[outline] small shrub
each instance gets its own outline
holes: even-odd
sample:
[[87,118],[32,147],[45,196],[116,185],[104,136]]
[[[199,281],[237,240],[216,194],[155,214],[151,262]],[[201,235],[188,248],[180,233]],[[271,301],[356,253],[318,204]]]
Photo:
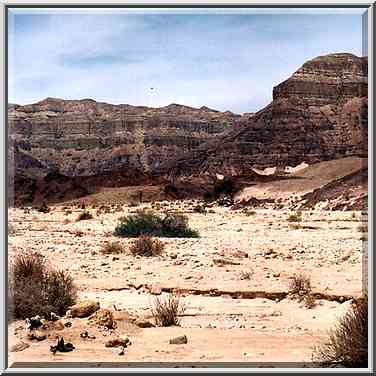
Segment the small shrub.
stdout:
[[108,242],[104,244],[101,249],[101,253],[106,254],[119,254],[124,252],[124,249],[122,245],[118,242]]
[[136,237],[144,235],[166,237],[198,237],[198,232],[189,228],[188,225],[188,221],[187,217],[179,214],[168,214],[163,218],[155,214],[151,211],[138,211],[136,214],[119,218],[120,222],[116,227],[114,233],[116,236],[129,237]]
[[156,325],[164,327],[171,326],[177,326],[181,323],[178,316],[184,313],[186,306],[181,302],[179,294],[172,293],[174,294],[169,294],[167,298],[163,299],[156,297],[153,305],[151,308],[152,315],[155,321]]
[[74,235],[77,237],[81,237],[85,234],[84,233],[82,230],[78,229],[74,231]]
[[291,213],[287,219],[287,221],[292,222],[301,222],[302,220],[302,216],[301,212],[296,212],[298,213]]
[[207,212],[204,206],[202,205],[198,205],[194,207],[193,210],[194,212],[202,214],[206,214]]
[[135,240],[132,244],[130,248],[130,252],[134,255],[146,256],[147,257],[155,256],[160,255],[163,250],[165,246],[165,244],[158,239],[153,239],[152,237],[148,236],[141,236],[141,237]]
[[296,300],[300,302],[304,302],[304,305],[308,308],[313,308],[315,305],[315,300],[312,294],[311,282],[309,277],[301,274],[302,275],[294,275],[291,281],[290,285],[289,294],[291,298]]
[[69,306],[73,305],[76,301],[77,291],[72,278],[66,271],[59,271],[48,268],[42,256],[37,253],[29,253],[25,254],[17,255],[11,265],[9,277],[9,290],[8,294],[9,304],[8,308],[11,318],[19,318],[23,319],[31,316],[40,315],[45,318],[49,318],[51,311],[59,315],[64,315]]
[[253,274],[253,272],[249,271],[241,271],[240,275],[240,279],[243,280],[250,280]]
[[50,211],[50,209],[46,203],[47,202],[42,202],[42,204],[36,207],[36,210],[39,212],[45,213],[49,213]]
[[247,216],[251,216],[256,215],[256,211],[247,209],[245,209],[243,210],[243,214],[245,214]]
[[84,211],[80,213],[77,219],[77,221],[86,220],[92,219],[93,217],[91,213],[89,211],[85,210]]
[[13,225],[9,223],[8,226],[8,234],[10,235],[14,235],[16,232],[16,227]]
[[338,324],[329,334],[329,341],[321,347],[315,349],[313,356],[314,360],[319,362],[323,366],[339,365],[352,368],[368,368],[368,293],[365,296],[354,301],[350,311],[340,320]]
[[300,275],[294,275],[291,280],[290,285],[289,294],[295,296],[303,296],[311,292],[311,282],[309,277],[302,274],[298,274]]

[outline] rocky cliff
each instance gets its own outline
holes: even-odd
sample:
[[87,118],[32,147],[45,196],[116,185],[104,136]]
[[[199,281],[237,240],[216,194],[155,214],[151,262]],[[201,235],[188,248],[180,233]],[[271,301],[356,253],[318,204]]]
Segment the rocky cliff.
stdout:
[[178,152],[190,150],[220,133],[225,131],[237,116],[231,113],[222,113],[206,108],[197,109],[173,104],[159,109],[126,105],[112,105],[91,100],[64,100],[49,98],[35,104],[23,106],[12,105],[9,109],[9,131],[12,143],[23,152],[68,176],[89,176],[99,174],[121,168],[150,172],[159,166],[164,159],[171,158]]
[[[9,174],[16,190],[31,185],[38,191],[43,190],[43,183],[51,187],[54,179],[63,183],[66,192],[76,192],[81,195],[99,186],[108,185],[116,186],[136,184],[160,177],[213,176],[217,173],[228,175],[250,175],[253,168],[296,166],[302,162],[311,163],[350,156],[367,157],[367,59],[342,53],[321,56],[307,62],[288,79],[273,89],[273,101],[259,112],[237,115],[230,112],[220,112],[204,107],[197,109],[175,104],[160,108],[124,105],[113,105],[88,99],[80,100],[66,100],[49,98],[34,104],[22,106],[13,104],[8,106],[9,122]],[[57,199],[66,196],[56,188]],[[28,200],[33,200],[36,195],[31,195]]]
[[208,173],[243,174],[255,167],[262,168],[277,166],[296,166],[302,162],[311,163],[350,156],[367,156],[367,59],[344,53],[321,56],[307,62],[288,79],[273,89],[273,102],[249,118],[243,116],[239,121],[240,126],[224,136],[220,136],[195,150],[195,155],[186,155],[179,160],[174,170],[175,174],[184,174],[189,175],[199,171]]

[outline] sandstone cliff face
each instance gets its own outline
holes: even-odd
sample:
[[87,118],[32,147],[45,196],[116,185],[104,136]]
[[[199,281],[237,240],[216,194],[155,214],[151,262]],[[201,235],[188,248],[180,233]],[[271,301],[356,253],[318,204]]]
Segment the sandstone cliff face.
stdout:
[[237,116],[230,113],[221,113],[207,108],[195,109],[175,104],[159,109],[126,105],[112,105],[91,100],[64,100],[48,98],[35,104],[23,106],[13,105],[9,107],[9,132],[12,145],[23,153],[40,161],[68,176],[90,176],[104,173],[121,168],[146,172],[151,172],[159,166],[163,160],[174,158],[177,152],[188,151],[226,130]]
[[[230,112],[220,112],[204,107],[197,109],[175,104],[160,108],[100,103],[89,99],[79,100],[65,100],[50,98],[27,106],[9,105],[9,174],[15,178],[14,184],[16,190],[27,181],[34,187],[42,187],[44,183],[51,185],[51,179],[43,183],[46,176],[53,176],[64,185],[66,191],[71,190],[83,195],[90,187],[131,185],[158,177],[194,177],[213,176],[217,173],[228,175],[250,175],[252,168],[295,166],[303,162],[312,163],[349,156],[367,157],[367,58],[360,58],[350,54],[331,54],[308,61],[288,79],[273,89],[273,101],[259,112],[237,115]],[[56,196],[65,196],[56,188]]]
[[174,173],[190,175],[198,170],[209,173],[218,172],[235,175],[244,173],[254,167],[263,168],[275,166],[295,166],[304,161],[310,163],[350,156],[367,156],[367,58],[360,58],[350,54],[333,54],[319,57],[307,62],[287,80],[273,88],[273,101],[266,107],[250,117],[240,119],[238,129],[216,138],[214,142],[204,145],[195,151],[194,157],[187,155],[179,159]]

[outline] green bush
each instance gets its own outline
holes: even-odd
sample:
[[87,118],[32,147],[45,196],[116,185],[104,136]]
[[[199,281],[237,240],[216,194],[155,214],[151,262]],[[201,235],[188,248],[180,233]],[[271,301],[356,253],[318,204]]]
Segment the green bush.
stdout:
[[199,237],[198,231],[188,228],[188,221],[187,217],[179,214],[168,214],[163,218],[151,211],[140,211],[127,217],[122,217],[119,219],[120,223],[116,227],[114,233],[116,236],[127,237],[137,237],[145,235],[164,237]]

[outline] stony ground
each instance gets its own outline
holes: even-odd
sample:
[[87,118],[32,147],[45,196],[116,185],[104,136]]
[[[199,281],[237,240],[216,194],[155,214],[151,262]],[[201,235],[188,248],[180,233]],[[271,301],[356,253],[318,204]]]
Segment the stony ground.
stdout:
[[[81,221],[75,220],[83,209],[70,205],[53,207],[50,213],[41,213],[35,210],[15,208],[9,210],[10,235],[9,240],[9,258],[22,251],[40,251],[54,267],[69,270],[79,287],[80,299],[94,299],[100,302],[101,307],[113,309],[118,316],[118,328],[112,333],[90,327],[97,339],[81,339],[79,333],[88,325],[85,319],[72,319],[72,328],[66,328],[59,332],[77,348],[70,353],[53,355],[49,351],[49,345],[56,341],[54,332],[43,342],[28,342],[31,346],[23,351],[10,353],[10,362],[113,362],[311,362],[313,347],[325,341],[328,331],[348,309],[352,297],[360,296],[362,288],[362,271],[366,261],[363,253],[366,246],[366,235],[361,231],[367,224],[360,212],[335,212],[321,211],[303,212],[301,223],[288,221],[290,211],[261,209],[235,211],[222,207],[212,207],[206,215],[192,212],[195,202],[186,201],[172,203],[162,202],[156,207],[156,212],[177,211],[189,215],[189,226],[199,231],[200,239],[162,239],[166,244],[163,255],[151,258],[132,256],[128,250],[131,239],[119,239],[112,234],[119,217],[135,211],[141,207],[112,206],[105,210],[87,207],[95,218]],[[162,297],[175,289],[179,290],[186,308],[179,327],[159,328],[140,328],[119,314],[125,312],[133,317],[150,317],[150,306],[160,293]],[[310,277],[316,304],[310,309],[286,296],[293,274],[304,274]],[[127,334],[132,342],[122,357],[113,349],[104,347],[105,338],[114,334]],[[124,247],[124,254],[104,255],[100,250],[108,241],[119,241]],[[17,320],[9,325],[9,345],[24,339],[22,330],[16,335],[14,330],[24,324]],[[188,337],[188,343],[183,345],[170,345],[169,338],[184,334]]]

